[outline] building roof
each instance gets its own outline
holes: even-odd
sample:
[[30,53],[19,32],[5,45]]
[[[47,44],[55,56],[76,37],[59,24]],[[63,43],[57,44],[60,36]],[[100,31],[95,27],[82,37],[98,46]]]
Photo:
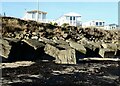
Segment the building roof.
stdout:
[[47,12],[40,11],[36,10],[31,10],[33,11],[27,11],[27,13],[38,13],[36,12],[47,14]]
[[64,16],[82,16],[80,14],[72,12],[64,14]]
[[116,24],[109,24],[109,26],[119,26]]
[[90,20],[93,22],[106,22],[103,20]]

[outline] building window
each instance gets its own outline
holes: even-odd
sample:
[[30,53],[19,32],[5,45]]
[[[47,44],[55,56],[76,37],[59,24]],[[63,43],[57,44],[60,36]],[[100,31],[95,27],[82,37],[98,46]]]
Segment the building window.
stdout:
[[42,20],[41,19],[41,14],[38,14],[38,19]]
[[66,20],[69,20],[70,19],[68,15],[66,18]]
[[98,22],[96,22],[96,26],[98,26]]
[[46,15],[44,14],[43,13],[42,19],[46,19]]
[[70,20],[72,20],[72,17],[70,17]]
[[102,26],[102,22],[99,22],[99,25]]
[[35,17],[35,13],[32,13],[32,17],[34,20]]
[[73,17],[73,20],[75,20],[75,17]]

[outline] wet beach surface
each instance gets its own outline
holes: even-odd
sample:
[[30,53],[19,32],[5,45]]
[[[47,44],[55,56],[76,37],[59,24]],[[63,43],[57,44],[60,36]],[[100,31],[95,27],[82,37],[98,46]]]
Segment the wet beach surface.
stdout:
[[64,65],[56,64],[52,62],[48,62],[36,61],[36,62],[32,64],[29,66],[22,66],[14,68],[12,68],[6,67],[2,68],[2,86],[67,86],[65,85],[70,86],[78,85],[81,86],[120,86],[120,67],[118,62],[106,62],[108,61],[102,62],[81,62],[80,64],[74,65]]

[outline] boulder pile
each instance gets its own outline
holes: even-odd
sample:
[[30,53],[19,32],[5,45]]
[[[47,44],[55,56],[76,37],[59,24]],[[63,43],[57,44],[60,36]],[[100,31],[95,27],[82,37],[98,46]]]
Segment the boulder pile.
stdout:
[[2,17],[2,38],[0,39],[0,43],[2,46],[0,56],[1,58],[5,58],[6,59],[2,61],[9,61],[28,60],[35,60],[39,59],[44,60],[51,60],[56,62],[54,63],[67,64],[75,64],[80,61],[79,60],[79,59],[92,57],[93,58],[120,58],[120,36],[119,32],[120,30],[106,30],[95,28],[85,28],[68,26],[64,27],[56,26],[46,23],[38,23],[34,21],[25,21],[20,19],[9,17]]

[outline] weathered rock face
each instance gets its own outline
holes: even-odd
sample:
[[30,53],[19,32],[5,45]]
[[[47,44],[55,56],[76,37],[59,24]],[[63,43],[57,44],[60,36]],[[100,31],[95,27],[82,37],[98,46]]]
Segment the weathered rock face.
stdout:
[[0,40],[0,56],[6,58],[10,57],[9,56],[10,50],[11,50],[11,46],[7,40],[1,39]]
[[45,38],[41,38],[38,40],[47,44],[51,44],[55,45],[55,44],[52,40]]
[[64,64],[76,64],[75,50],[74,49],[70,49],[64,50],[66,49],[63,50],[62,48],[62,50],[51,45],[47,44],[44,49],[46,54],[48,54],[53,57],[55,58],[55,62],[57,63]]
[[63,45],[68,45],[68,43],[66,41],[62,40],[53,40],[56,44]]
[[104,49],[100,49],[99,53],[101,57],[106,58],[114,58],[115,56],[115,51],[111,49],[105,48]]
[[71,40],[70,45],[71,47],[84,54],[86,54],[86,50],[82,44],[77,44],[79,43],[73,42]]
[[[105,53],[104,51],[104,55],[106,53],[107,54],[109,52],[108,56],[109,54],[108,58],[109,57],[115,57],[120,58],[120,53],[119,44],[107,43],[105,43],[101,45],[104,49],[107,49]],[[110,53],[110,52],[111,52],[111,53]],[[111,56],[110,55],[111,54]]]
[[32,47],[36,50],[39,48],[46,46],[45,45],[45,44],[37,40],[33,39],[30,39],[26,40],[21,40],[26,43]]
[[[74,49],[69,49],[65,50],[61,50],[58,55],[58,61],[59,59],[61,64],[76,64],[76,60],[75,51]],[[62,60],[60,60],[60,59],[61,59]],[[58,62],[59,64],[59,61]]]
[[120,58],[120,44],[117,44],[117,48],[116,57],[119,58]]
[[71,48],[75,49],[76,53],[75,56],[76,54],[76,59],[77,63],[79,63],[79,59],[81,59],[85,57],[86,57],[87,51],[83,45],[82,44],[78,44],[77,42],[70,41],[69,44]]
[[84,45],[85,49],[86,47],[86,57],[102,57],[99,55],[99,51],[101,47],[100,44],[101,43],[89,42],[85,44]]
[[[103,58],[107,57],[111,58],[115,57],[120,58],[120,42],[120,37],[118,31],[120,30],[112,30],[112,31],[100,29],[98,28],[86,28],[70,26],[65,27],[55,26],[50,24],[44,23],[38,23],[34,21],[25,21],[20,19],[9,17],[3,17],[2,19],[2,23],[3,29],[2,34],[3,38],[7,38],[6,37],[8,38],[2,41],[2,38],[0,41],[1,49],[2,53],[0,55],[2,59],[4,57],[14,61],[19,60],[27,60],[40,59],[44,59],[49,60],[47,59],[55,60],[56,63],[67,64],[76,64],[77,61],[82,58],[87,57],[85,58],[94,57],[103,57]],[[12,41],[11,39],[12,37]]]
[[97,50],[95,49],[100,49],[101,48],[100,43],[90,42],[86,43],[88,44],[84,44],[85,47],[90,49],[91,50],[95,52]]
[[118,37],[119,32],[115,30],[110,31],[97,28],[86,28],[72,27],[68,26],[70,27],[65,27],[63,28],[58,26],[54,26],[50,24],[38,23],[34,21],[26,21],[15,18],[9,17],[3,17],[2,20],[2,25],[3,30],[2,35],[8,37],[16,38],[21,39],[40,39],[38,38],[43,37],[51,39],[54,37],[58,38],[59,39],[64,39],[62,40],[70,39],[70,38],[77,42],[78,41],[79,41],[83,38],[88,39],[86,40],[97,42],[114,43],[118,43],[119,35]]
[[117,51],[117,45],[112,43],[107,43],[105,44],[106,43],[102,44],[102,47],[105,48],[111,49]]

